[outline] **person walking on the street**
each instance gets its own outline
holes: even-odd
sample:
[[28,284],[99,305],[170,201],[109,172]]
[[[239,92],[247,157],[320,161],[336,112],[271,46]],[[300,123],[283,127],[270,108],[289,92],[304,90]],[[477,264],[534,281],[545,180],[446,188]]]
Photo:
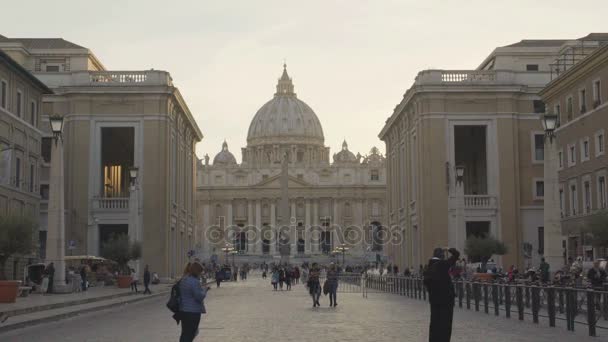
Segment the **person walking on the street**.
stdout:
[[215,272],[216,288],[219,288],[222,280],[223,278],[224,272],[218,267],[217,267]]
[[279,281],[279,273],[277,269],[275,269],[277,268],[273,269],[271,276],[271,283],[273,286],[274,291],[277,291],[277,285]]
[[207,292],[210,289],[200,283],[200,277],[204,268],[200,262],[194,261],[190,267],[190,274],[181,279],[179,285],[181,301],[180,302],[180,310],[178,314],[178,318],[181,323],[181,331],[180,342],[192,342],[198,334],[201,315],[206,313],[204,302]]
[[132,292],[134,289],[135,293],[138,293],[137,284],[138,280],[138,276],[135,270],[136,269],[131,269],[131,288]]
[[55,272],[54,264],[52,261],[47,267],[45,271],[48,277],[48,284],[47,293],[53,293],[54,274]]
[[295,266],[294,271],[294,276],[295,284],[299,284],[300,278],[301,276],[299,267]]
[[81,289],[82,291],[86,291],[88,286],[87,285],[87,266],[85,265],[83,265],[80,270],[81,284]]
[[451,337],[453,313],[455,298],[455,292],[449,271],[455,264],[460,254],[456,249],[450,248],[448,251],[450,255],[449,259],[445,260],[445,251],[440,248],[436,248],[424,274],[424,284],[429,294],[429,300],[431,307],[431,316],[429,334],[429,342],[449,342]]
[[149,287],[151,279],[151,276],[149,270],[149,266],[147,265],[145,265],[144,272],[144,288],[145,286],[144,294],[151,294]]
[[285,278],[286,290],[289,291],[291,290],[291,287],[293,279],[292,276],[293,276],[293,272],[291,269],[287,269],[285,273]]
[[278,272],[279,278],[279,284],[280,290],[283,290],[283,285],[285,281],[285,270],[282,268],[280,268]]
[[541,282],[543,283],[547,283],[549,282],[550,272],[550,267],[549,263],[546,262],[544,256],[542,259],[541,257],[541,262],[539,267]]
[[330,266],[329,270],[327,272],[327,280],[329,288],[330,307],[334,307],[338,305],[337,300],[338,277],[338,273],[336,267],[334,263],[331,263]]
[[320,306],[319,300],[321,293],[321,287],[319,278],[320,276],[320,272],[317,264],[313,263],[310,271],[308,274],[307,287],[308,285],[309,292],[313,300],[313,307]]

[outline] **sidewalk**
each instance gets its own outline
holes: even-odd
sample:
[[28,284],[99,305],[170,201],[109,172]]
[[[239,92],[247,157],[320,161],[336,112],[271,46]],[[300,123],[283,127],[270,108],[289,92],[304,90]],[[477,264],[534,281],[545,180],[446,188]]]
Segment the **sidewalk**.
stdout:
[[96,287],[90,288],[86,291],[67,294],[31,294],[27,297],[18,297],[16,303],[0,304],[0,332],[60,319],[91,311],[99,310],[118,305],[126,304],[165,295],[169,292],[170,286],[165,284],[151,286],[152,295],[143,295],[143,286],[137,295],[129,289],[121,289],[114,286]]

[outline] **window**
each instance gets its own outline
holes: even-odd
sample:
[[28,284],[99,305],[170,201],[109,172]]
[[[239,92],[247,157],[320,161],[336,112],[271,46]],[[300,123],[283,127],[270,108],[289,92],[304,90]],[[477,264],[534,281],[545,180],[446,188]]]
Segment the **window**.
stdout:
[[533,137],[534,141],[533,142],[534,154],[533,161],[538,162],[542,162],[544,159],[544,135],[542,134],[534,134]]
[[559,205],[561,216],[562,217],[564,217],[564,193],[563,189],[560,188],[559,191]]
[[539,71],[539,65],[537,64],[527,64],[526,67],[526,71]]
[[16,115],[21,118],[22,116],[23,97],[21,91],[17,91],[17,96],[16,111]]
[[268,179],[268,175],[264,174],[263,176],[262,174],[262,180],[267,180]]
[[371,175],[370,177],[371,181],[378,181],[379,179],[379,171],[377,170],[371,170]]
[[35,186],[35,165],[32,163],[30,166],[30,170],[29,187],[29,192],[34,192]]
[[48,200],[49,198],[49,184],[41,184],[40,187],[40,195],[42,200]]
[[556,104],[554,110],[555,110],[555,114],[557,117],[557,127],[561,126],[560,125],[561,119],[561,106],[560,104]]
[[563,153],[564,152],[560,151],[558,153],[558,166],[560,169],[563,168]]
[[59,72],[59,65],[47,65],[45,69],[47,73],[48,72]]
[[533,103],[534,113],[538,113],[541,114],[545,112],[545,105],[543,101],[541,100],[533,100]]
[[581,114],[586,112],[586,89],[581,89],[579,92],[579,104],[580,112]]
[[0,107],[7,109],[8,85],[6,81],[0,81]]
[[590,213],[591,209],[591,197],[590,184],[590,180],[589,182],[588,180],[583,182],[584,198],[583,197],[584,202],[583,204],[585,213]]
[[607,205],[606,196],[606,178],[605,176],[601,176],[599,177],[598,178],[598,207],[602,209],[606,209]]
[[577,214],[578,205],[577,200],[577,189],[576,184],[571,184],[570,187],[570,202],[571,212],[573,216],[576,216]]
[[573,101],[572,97],[568,97],[567,100],[567,119],[568,121],[572,120],[573,110]]
[[18,156],[16,159],[15,174],[15,186],[16,188],[20,188],[21,182],[21,160]]
[[568,165],[571,166],[575,165],[576,163],[575,144],[571,144],[569,145],[568,146]]
[[32,101],[30,104],[30,124],[35,127],[37,126],[37,111],[36,102]]
[[41,151],[42,157],[45,163],[50,163],[51,159],[51,148],[52,138],[48,137],[43,137],[41,143]]
[[604,147],[604,130],[600,130],[602,131],[598,131],[595,135],[595,156],[599,156],[604,154],[605,145]]
[[537,180],[533,183],[535,183],[534,198],[536,199],[540,199],[544,198],[544,181],[542,180]]
[[588,138],[584,138],[581,142],[581,147],[580,145],[581,151],[581,162],[589,160],[589,140]]
[[594,99],[593,107],[594,109],[598,107],[602,103],[601,94],[601,82],[600,80],[596,80],[593,84],[593,101]]
[[543,253],[544,255],[544,227],[538,227],[538,254],[542,255]]

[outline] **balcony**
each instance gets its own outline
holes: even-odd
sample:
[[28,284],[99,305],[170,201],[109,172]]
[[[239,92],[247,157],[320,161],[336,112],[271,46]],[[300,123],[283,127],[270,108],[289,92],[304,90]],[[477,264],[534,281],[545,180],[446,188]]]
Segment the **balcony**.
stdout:
[[93,199],[93,210],[98,211],[129,211],[129,197],[97,197]]
[[464,195],[464,203],[465,209],[497,209],[497,204],[496,197],[488,195]]
[[172,86],[172,79],[168,72],[157,70],[148,70],[144,71],[82,71],[63,73],[37,73],[35,75],[45,83],[52,87],[88,86],[95,87],[120,86],[125,87],[140,86]]
[[550,72],[523,72],[503,70],[426,70],[418,73],[415,81],[415,85],[425,86],[426,85],[458,85],[462,86],[489,85],[545,85],[550,79]]

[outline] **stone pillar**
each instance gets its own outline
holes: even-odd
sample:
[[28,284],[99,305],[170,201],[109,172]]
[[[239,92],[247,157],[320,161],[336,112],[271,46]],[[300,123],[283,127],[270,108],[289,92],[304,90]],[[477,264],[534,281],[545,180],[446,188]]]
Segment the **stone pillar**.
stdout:
[[311,228],[310,223],[311,205],[311,201],[310,199],[306,199],[305,208],[305,221],[304,225],[305,225],[304,237],[305,245],[305,254],[309,255],[311,252]]
[[[252,229],[255,223],[253,215],[254,211],[253,205],[253,201],[252,200],[248,200],[247,216],[248,222],[247,226],[248,224],[247,230]],[[247,233],[247,253],[251,255],[253,251],[254,253],[255,245],[250,242],[252,241],[249,241],[249,233]]]
[[554,272],[562,268],[564,264],[562,241],[563,238],[561,228],[561,216],[559,204],[559,194],[558,165],[556,146],[556,141],[547,137],[545,140],[544,181],[545,188],[544,205],[544,255],[546,262],[550,264],[550,270]]
[[232,230],[233,222],[233,207],[231,199],[226,205],[226,215],[225,219],[224,238],[224,243],[233,243],[233,241],[230,241],[228,236],[227,233]]
[[354,223],[356,227],[359,231],[361,235],[361,240],[359,246],[352,246],[360,251],[360,253],[364,253],[366,248],[365,231],[363,220],[363,205],[362,200],[356,198],[354,205],[354,214],[353,212],[354,219]]
[[201,242],[201,247],[202,249],[201,254],[204,261],[209,260],[211,254],[211,250],[210,243],[207,237],[207,232],[211,225],[211,219],[210,204],[208,203],[203,204],[202,219]]
[[319,243],[320,236],[319,227],[319,200],[314,198],[313,203],[312,222],[313,226],[315,229],[316,233],[314,237],[315,237],[315,241],[313,241],[312,248],[313,253],[317,253],[320,252]]
[[270,206],[270,227],[271,231],[270,248],[270,254],[272,255],[276,255],[277,253],[277,238],[276,210],[276,206],[275,199],[272,199]]
[[71,291],[65,283],[65,223],[64,180],[63,142],[60,138],[51,142],[51,159],[49,191],[48,214],[47,243],[46,262],[53,262],[55,271],[54,273],[53,288],[53,292],[63,293]]
[[293,200],[290,206],[290,217],[289,221],[290,229],[290,255],[296,255],[297,253],[297,242],[298,238],[296,230],[297,230],[296,205],[296,200]]
[[262,220],[261,207],[261,200],[257,199],[255,203],[255,253],[259,255],[263,255],[262,244],[262,225],[261,218]]
[[339,231],[342,227],[338,225],[342,223],[339,219],[339,202],[336,198],[333,202],[333,206],[332,227],[333,231],[332,238],[332,249],[336,247],[341,243],[339,238],[338,237]]

